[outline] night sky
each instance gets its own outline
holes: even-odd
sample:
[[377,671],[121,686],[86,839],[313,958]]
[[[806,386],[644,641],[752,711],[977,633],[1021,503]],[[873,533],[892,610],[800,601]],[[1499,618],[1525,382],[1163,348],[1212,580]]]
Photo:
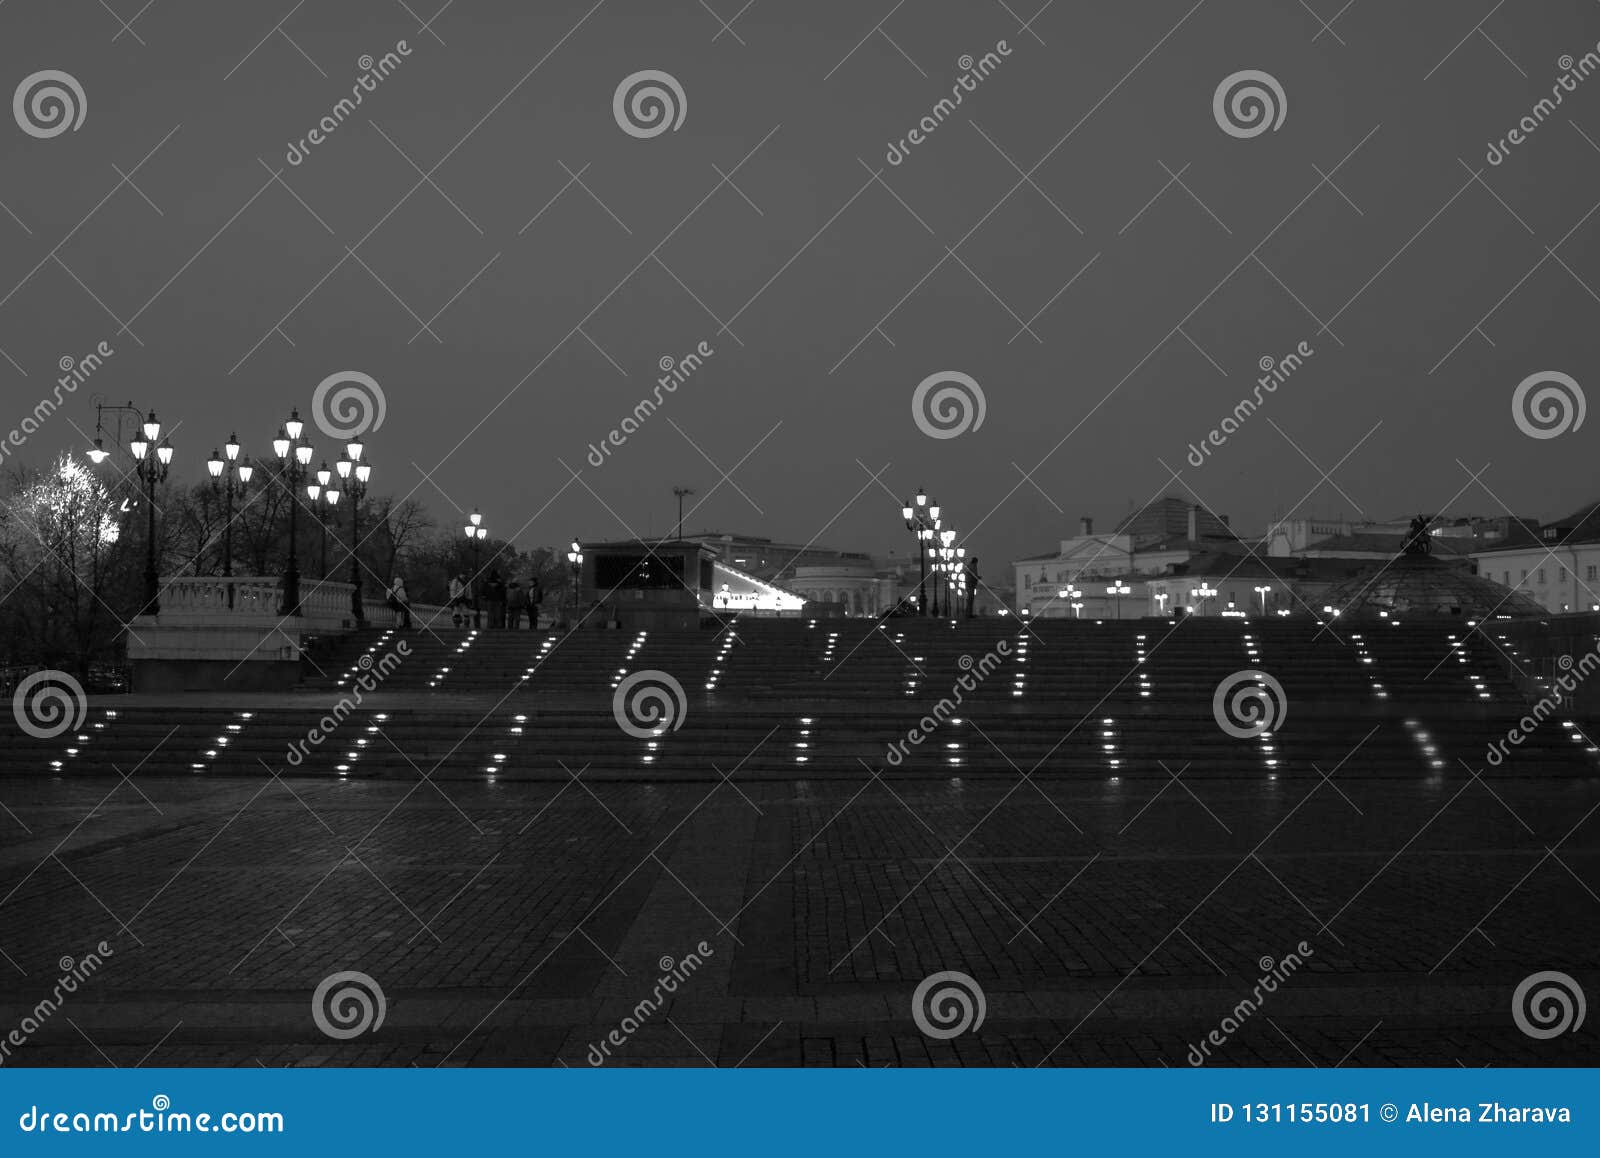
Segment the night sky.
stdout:
[[[59,362],[108,342],[115,353],[11,459],[40,466],[93,433],[92,393],[160,409],[189,481],[232,429],[260,457],[291,405],[309,419],[315,386],[337,370],[370,374],[386,397],[384,425],[366,436],[378,490],[422,499],[447,527],[478,505],[495,533],[530,546],[670,531],[674,484],[698,489],[687,524],[872,551],[906,550],[899,498],[925,485],[993,576],[1003,560],[1048,550],[1086,514],[1105,525],[1161,493],[1182,494],[1254,530],[1276,515],[1527,514],[1552,518],[1593,499],[1600,417],[1555,438],[1529,438],[1512,418],[1512,391],[1531,374],[1558,370],[1592,391],[1600,380],[1600,75],[1581,81],[1496,165],[1485,156],[1600,38],[1597,3],[1158,2],[811,2],[696,0],[304,2],[8,0],[0,5],[0,78],[7,93],[42,69],[70,73],[87,100],[81,127],[41,139],[0,121],[0,431],[15,426],[53,386]],[[982,427],[934,439],[912,417],[916,385],[942,370],[971,375],[986,400]],[[1285,94],[1282,124],[1253,136],[1225,133],[1212,112],[1217,85],[1241,69],[1270,73]],[[624,132],[612,110],[618,84],[643,69],[670,73],[685,94],[681,126],[649,137]],[[1258,362],[1304,343],[1314,352],[1198,469],[1185,456],[1256,384]],[[654,391],[662,357],[682,358],[704,341],[714,353],[596,468],[589,451]],[[401,40],[410,53],[297,165],[286,154]],[[1001,40],[1010,52],[896,165],[885,156]],[[320,456],[337,445],[313,427]]]

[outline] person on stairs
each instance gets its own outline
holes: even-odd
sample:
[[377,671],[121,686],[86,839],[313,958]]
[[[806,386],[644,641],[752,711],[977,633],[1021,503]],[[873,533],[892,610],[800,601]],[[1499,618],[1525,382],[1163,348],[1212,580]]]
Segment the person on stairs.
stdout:
[[529,610],[528,593],[519,580],[513,578],[507,587],[506,600],[507,621],[504,626],[513,630],[520,628],[522,616]]

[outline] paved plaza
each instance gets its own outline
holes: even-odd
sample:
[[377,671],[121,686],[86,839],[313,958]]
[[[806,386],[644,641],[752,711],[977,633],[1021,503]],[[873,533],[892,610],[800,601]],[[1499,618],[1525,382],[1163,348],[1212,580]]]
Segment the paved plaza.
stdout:
[[[4,1027],[21,1024],[73,963],[106,941],[101,967],[35,1025],[11,1065],[581,1065],[628,1018],[606,1065],[1186,1065],[1191,1050],[1231,1017],[1211,1065],[1594,1065],[1600,1058],[1593,1027],[1545,1041],[1526,1036],[1512,1020],[1512,991],[1526,975],[1556,968],[1583,980],[1599,977],[1600,782],[1593,777],[1527,780],[1455,770],[1409,779],[1363,777],[1359,754],[1334,772],[1171,780],[1168,776],[893,779],[839,767],[809,779],[590,780],[157,778],[8,779],[0,876]],[[313,992],[325,977],[351,969],[372,977],[387,1004],[382,1024],[346,1041],[324,1034],[313,1018]],[[921,1032],[912,997],[922,979],[946,969],[968,973],[985,994],[983,1024],[949,1040]],[[1298,968],[1240,1019],[1238,1003],[1305,942]],[[694,953],[697,967],[655,1008],[638,1006]]]

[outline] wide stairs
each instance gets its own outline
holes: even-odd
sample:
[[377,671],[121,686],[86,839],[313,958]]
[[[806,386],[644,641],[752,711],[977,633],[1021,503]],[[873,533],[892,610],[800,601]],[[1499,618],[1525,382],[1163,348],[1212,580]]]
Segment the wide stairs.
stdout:
[[[1126,620],[1122,621],[747,619],[697,631],[370,630],[327,640],[307,657],[303,687],[291,695],[186,698],[96,697],[79,729],[49,740],[14,731],[0,751],[0,774],[390,777],[699,779],[1018,776],[1343,777],[1595,776],[1600,769],[1591,723],[1554,712],[1492,768],[1485,755],[1528,710],[1494,644],[1464,624]],[[1281,686],[1281,723],[1265,734],[1240,737],[1224,729],[1213,706],[1220,685],[1252,686],[1249,671],[1266,673]]]

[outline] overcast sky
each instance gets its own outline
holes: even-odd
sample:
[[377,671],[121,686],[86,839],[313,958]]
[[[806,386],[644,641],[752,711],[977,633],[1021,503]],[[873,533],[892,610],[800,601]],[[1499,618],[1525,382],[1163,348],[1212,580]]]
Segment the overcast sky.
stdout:
[[[942,501],[987,570],[1163,493],[1183,494],[1254,529],[1276,514],[1563,513],[1594,497],[1600,417],[1555,438],[1529,438],[1512,418],[1512,392],[1529,375],[1557,370],[1592,391],[1600,384],[1600,77],[1579,82],[1497,165],[1485,157],[1600,37],[1596,3],[1139,2],[744,0],[455,0],[288,1],[10,0],[0,7],[0,78],[7,93],[43,69],[71,74],[87,105],[79,128],[38,138],[8,119],[0,130],[0,430],[16,426],[53,384],[57,363],[108,342],[116,353],[13,457],[40,464],[92,431],[94,392],[160,409],[188,479],[232,429],[259,456],[293,404],[309,419],[315,386],[335,371],[361,371],[382,387],[387,416],[367,438],[379,488],[421,499],[447,524],[477,505],[495,532],[529,545],[670,531],[676,484],[698,489],[688,524],[873,551],[905,550],[898,498],[922,485]],[[930,438],[912,416],[917,384],[945,370],[970,375],[985,398],[982,427]],[[625,132],[612,109],[618,84],[643,69],[669,73],[685,94],[679,127],[644,137]],[[1281,124],[1252,136],[1224,132],[1212,105],[1219,83],[1243,69],[1269,73],[1284,93]],[[1314,352],[1198,469],[1184,459],[1255,385],[1258,362],[1304,343]],[[598,468],[588,454],[654,387],[660,362],[704,343],[715,352]],[[410,52],[298,165],[286,156],[398,41]],[[885,157],[998,41],[1010,50],[896,165]]]

